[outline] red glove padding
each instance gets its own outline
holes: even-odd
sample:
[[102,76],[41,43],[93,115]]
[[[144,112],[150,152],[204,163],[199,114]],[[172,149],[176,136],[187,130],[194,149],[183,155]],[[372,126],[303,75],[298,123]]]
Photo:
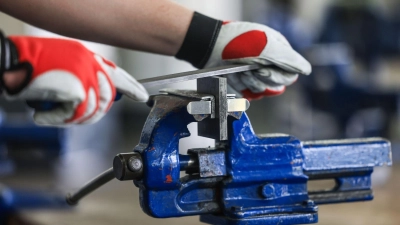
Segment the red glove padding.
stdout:
[[39,100],[61,102],[63,106],[51,111],[41,112],[35,112],[34,117],[35,122],[42,125],[59,125],[89,123],[94,123],[104,116],[111,106],[115,97],[117,91],[137,101],[147,101],[148,95],[144,87],[140,84],[130,75],[119,67],[86,49],[83,45],[75,41],[63,39],[46,38],[24,37],[14,36],[9,38],[14,44],[18,52],[19,63],[27,68],[31,67],[29,82],[25,88],[19,93],[10,95],[6,93],[6,97],[10,99]]
[[205,67],[214,67],[224,65],[237,63],[254,64],[259,64],[264,67],[258,70],[227,76],[228,83],[236,94],[240,94],[249,99],[256,99],[265,96],[271,96],[280,94],[284,92],[286,86],[292,84],[297,80],[298,74],[303,74],[307,75],[311,73],[311,67],[310,63],[294,50],[292,48],[286,39],[278,32],[266,26],[260,24],[245,22],[224,22],[221,27],[220,31],[210,57]]

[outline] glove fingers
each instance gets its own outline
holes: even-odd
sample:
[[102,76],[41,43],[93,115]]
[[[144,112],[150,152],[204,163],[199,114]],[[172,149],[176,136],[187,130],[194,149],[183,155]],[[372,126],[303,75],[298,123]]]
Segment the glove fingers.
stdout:
[[227,78],[227,93],[230,94],[235,94],[237,98],[238,97],[242,97],[242,95],[241,91],[247,88],[246,87],[242,82],[240,79],[239,74],[236,73],[234,74],[225,75],[225,78]]
[[10,98],[32,100],[40,100],[60,102],[63,103],[60,108],[50,111],[35,111],[34,115],[34,119],[37,124],[44,125],[49,125],[62,126],[68,123],[75,123],[82,118],[84,118],[93,114],[97,106],[96,94],[94,89],[90,88],[86,94],[85,90],[79,78],[67,71],[61,70],[51,70],[39,76],[30,83],[26,89],[19,94],[8,97]]
[[110,77],[118,91],[119,92],[133,99],[134,100],[142,102],[146,102],[148,100],[149,96],[145,88],[140,83],[124,70],[118,67],[117,67],[114,73],[110,74]]
[[119,92],[137,101],[141,101],[144,102],[148,100],[148,94],[145,88],[138,82],[129,74],[124,70],[118,67],[112,67],[106,63],[104,62],[103,58],[95,54],[95,58],[97,61],[101,66],[108,74],[117,90]]
[[36,124],[46,126],[64,126],[68,125],[64,122],[73,116],[75,109],[74,103],[70,102],[65,102],[67,103],[62,104],[62,106],[57,108],[57,109],[50,111],[35,111],[33,117],[34,120]]
[[282,94],[285,90],[285,86],[281,86],[280,89],[274,90],[270,89],[266,89],[264,92],[258,93],[254,93],[247,89],[243,91],[242,92],[244,97],[248,99],[249,101],[253,100],[257,100],[267,96],[276,96]]
[[[236,94],[236,96],[241,96],[243,91],[247,89],[254,93],[260,93],[264,92],[268,89],[272,92],[280,92],[285,89],[282,87],[292,83],[298,78],[296,74],[287,73],[283,75],[281,74],[279,69],[272,70],[268,67],[267,71],[261,71],[263,76],[257,74],[257,72],[253,73],[250,71],[243,73],[241,73],[226,75],[228,86],[228,93]],[[282,76],[286,76],[282,78]]]
[[[257,93],[253,92],[243,83],[241,79],[242,75],[240,74],[232,74],[226,76],[228,81],[227,93],[231,94],[235,94],[237,98],[238,97],[244,97],[248,99],[249,100],[254,100],[259,99],[266,96],[272,96],[280,94],[285,90],[285,86],[280,86],[268,87],[268,85],[262,85],[264,86],[258,90],[265,88],[263,91]],[[251,73],[249,76],[252,77]]]
[[96,98],[96,101],[98,101],[98,105],[97,109],[95,113],[90,115],[82,120],[78,122],[82,124],[87,124],[94,123],[98,121],[105,115],[112,105],[116,94],[114,89],[113,89],[111,81],[109,79],[103,72],[99,71],[97,74],[99,86],[99,98]]
[[241,81],[240,76],[240,74],[236,73],[234,74],[225,75],[225,76],[227,80],[228,85],[229,85],[234,89],[239,92],[247,88],[245,84]]
[[21,99],[28,100],[40,100],[53,101],[66,102],[64,101],[79,102],[84,101],[86,95],[82,84],[80,80],[73,74],[67,71],[61,70],[52,70],[44,73],[35,79],[22,91],[18,94],[14,95],[7,95],[5,92],[5,98],[9,100]]
[[311,64],[307,60],[294,50],[293,50],[291,46],[288,46],[278,38],[276,38],[280,36],[275,36],[270,39],[268,44],[261,54],[259,58],[264,59],[269,62],[283,69],[292,73],[308,75],[312,72]]
[[101,56],[94,53],[94,57],[95,59],[106,73],[109,74],[110,74],[114,71],[116,66],[111,62],[107,60],[106,60],[102,57]]
[[[234,45],[230,43],[222,46],[228,46],[223,50],[223,54],[230,55],[230,57],[223,57],[223,61],[234,63],[249,63],[251,64],[258,63],[262,65],[275,65],[291,73],[309,75],[312,69],[309,62],[292,48],[285,38],[278,32],[268,28],[265,32],[267,40],[264,48],[258,52],[250,54],[248,49],[255,49],[257,47],[249,44],[264,41],[256,38],[258,37],[248,37],[248,39],[244,39]],[[251,45],[247,48],[243,49],[244,44]],[[208,67],[213,64],[207,63]],[[250,41],[251,38],[256,39]],[[240,36],[236,38],[240,38]]]
[[255,76],[258,79],[266,84],[273,86],[278,86],[283,85],[287,86],[293,84],[298,78],[298,74],[296,74],[277,68],[265,68],[255,71],[249,71],[248,73]]
[[[112,86],[111,82],[103,72],[98,72],[97,76],[99,84],[99,97],[97,97],[94,89],[90,88],[88,93],[87,100],[76,107],[74,103],[66,103],[62,105],[62,107],[56,109],[49,112],[35,112],[34,118],[35,122],[41,125],[51,125],[62,126],[68,124],[87,124],[96,122],[104,116],[111,106],[113,102],[115,94],[115,91]],[[84,112],[82,116],[82,111]]]
[[[293,54],[286,54],[278,53],[274,54],[274,57],[270,57],[266,55],[262,55],[258,57],[251,57],[236,59],[224,60],[232,63],[249,64],[259,64],[265,66],[275,65],[281,69],[293,74],[298,74],[309,75],[312,70],[311,66],[308,61],[307,61],[300,55],[296,52],[290,48]],[[270,48],[275,48],[274,46]],[[284,50],[287,52],[288,50]]]
[[247,73],[243,73],[245,74],[241,74],[240,79],[252,93],[261,93],[266,91],[267,90],[274,92],[283,92],[285,88],[284,87],[286,86],[282,85],[273,85],[267,84],[263,82],[251,74]]
[[264,65],[269,65],[273,64],[292,73],[299,74],[303,74],[307,75],[311,73],[311,66],[309,62],[293,49],[283,35],[272,29],[263,25],[251,23],[238,22],[225,25],[221,29],[221,33],[217,40],[216,46],[209,61],[206,65],[206,67],[215,66],[217,59],[221,59],[226,62],[237,63],[258,63]]
[[288,41],[280,32],[276,31],[275,30],[276,34],[275,32],[277,40],[281,42],[282,44],[291,48],[292,48],[289,42]]

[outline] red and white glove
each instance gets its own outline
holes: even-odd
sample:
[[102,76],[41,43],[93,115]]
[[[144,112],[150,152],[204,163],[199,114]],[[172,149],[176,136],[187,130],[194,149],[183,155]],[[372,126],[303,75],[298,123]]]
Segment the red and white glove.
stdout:
[[94,123],[103,117],[110,108],[114,101],[117,91],[137,101],[147,101],[148,95],[144,87],[125,71],[98,55],[94,54],[77,41],[61,39],[14,36],[8,38],[11,48],[17,55],[14,65],[11,65],[8,71],[23,69],[27,69],[28,75],[24,86],[17,91],[5,89],[5,95],[7,99],[37,100],[57,102],[61,103],[61,107],[48,111],[35,111],[34,115],[34,119],[37,124],[61,126],[69,124],[81,124]]
[[299,74],[307,75],[311,73],[311,64],[292,48],[286,39],[278,32],[264,25],[246,22],[223,22],[195,13],[184,42],[176,57],[190,62],[195,66],[199,68],[206,68],[232,64],[258,64],[263,66],[261,69],[227,76],[228,83],[236,94],[240,94],[249,99],[256,99],[266,96],[271,96],[280,94],[285,91],[285,87],[293,83],[297,80]]

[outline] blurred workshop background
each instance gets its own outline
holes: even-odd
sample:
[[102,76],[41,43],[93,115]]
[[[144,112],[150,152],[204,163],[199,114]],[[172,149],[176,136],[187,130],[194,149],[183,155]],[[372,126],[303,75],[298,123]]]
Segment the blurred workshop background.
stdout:
[[[309,76],[301,76],[296,84],[289,87],[283,95],[251,102],[248,114],[257,133],[287,133],[304,140],[369,137],[376,136],[388,138],[392,143],[394,166],[379,168],[374,172],[375,200],[370,202],[320,206],[319,210],[320,224],[330,225],[343,224],[357,224],[394,225],[400,224],[400,164],[400,56],[400,0],[336,0],[218,0],[178,0],[179,3],[213,17],[225,20],[244,20],[265,24],[281,32],[297,51],[301,52],[313,65],[313,73]],[[33,224],[38,225],[71,224],[94,224],[98,225],[115,224],[200,224],[197,217],[192,217],[160,220],[148,217],[140,208],[137,188],[130,182],[113,181],[86,198],[75,208],[64,207],[63,194],[76,189],[95,176],[110,167],[114,155],[121,152],[129,152],[138,142],[141,130],[149,110],[146,105],[123,99],[115,104],[110,113],[97,124],[64,129],[58,128],[38,127],[33,124],[31,117],[32,112],[21,102],[8,102],[1,100],[0,107],[0,225],[6,215],[13,214],[8,224]],[[90,43],[84,43],[91,49],[114,61],[138,79],[170,74],[195,69],[188,64],[169,57],[121,49]],[[0,12],[0,27],[8,35],[28,35],[50,36],[54,35],[22,23]],[[191,136],[180,143],[180,152],[186,152],[187,148],[204,147],[214,144],[211,140],[196,137],[196,124],[190,124]],[[172,88],[195,88],[195,81],[173,84]],[[159,91],[153,88],[150,93],[154,94]]]

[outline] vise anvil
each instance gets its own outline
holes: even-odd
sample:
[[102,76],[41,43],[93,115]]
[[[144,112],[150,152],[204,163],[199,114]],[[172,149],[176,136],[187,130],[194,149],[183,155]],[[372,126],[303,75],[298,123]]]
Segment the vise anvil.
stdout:
[[[197,91],[185,91],[167,90],[160,94],[151,97],[149,104],[152,108],[142,131],[139,144],[129,153],[118,154],[114,159],[113,168],[97,179],[80,192],[67,198],[70,203],[74,203],[97,183],[103,183],[109,181],[111,172],[118,180],[133,180],[140,192],[140,203],[143,210],[152,217],[163,218],[199,215],[202,222],[213,224],[244,224],[248,225],[265,224],[305,224],[318,222],[318,204],[372,200],[371,175],[374,166],[391,165],[391,155],[390,144],[387,140],[376,138],[303,142],[292,136],[283,134],[258,135],[254,133],[249,119],[245,112],[249,105],[245,99],[235,99],[233,95],[227,94],[225,78],[199,78]],[[193,122],[198,122],[199,135],[215,139],[216,143],[214,148],[189,149],[186,155],[179,154],[179,139],[190,136],[187,126]],[[309,180],[332,179],[337,184],[329,190],[308,191],[307,184]]]

